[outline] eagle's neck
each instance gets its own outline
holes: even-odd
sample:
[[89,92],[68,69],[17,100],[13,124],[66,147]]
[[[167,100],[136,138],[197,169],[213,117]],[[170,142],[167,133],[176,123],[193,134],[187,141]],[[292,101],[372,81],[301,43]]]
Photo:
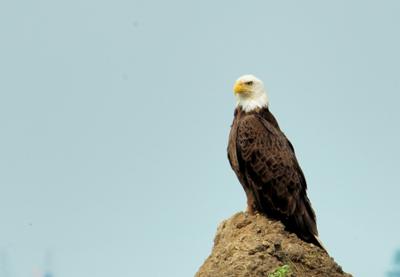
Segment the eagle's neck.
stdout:
[[249,112],[262,109],[268,107],[268,98],[265,92],[259,94],[252,97],[239,97],[237,101],[237,107],[241,107],[243,111],[248,112]]
[[257,108],[249,112],[245,112],[241,107],[238,107],[236,108],[234,113],[235,119],[238,119],[250,114],[255,114],[259,116],[270,123],[271,124],[277,129],[280,130],[279,124],[274,116],[270,111],[268,106],[261,108]]

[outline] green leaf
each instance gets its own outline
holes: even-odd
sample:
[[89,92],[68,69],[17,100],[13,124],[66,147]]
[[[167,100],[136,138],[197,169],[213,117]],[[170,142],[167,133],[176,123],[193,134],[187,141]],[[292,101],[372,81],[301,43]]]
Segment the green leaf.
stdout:
[[290,267],[288,265],[284,265],[282,266],[277,268],[274,272],[269,274],[268,277],[287,277],[290,272]]

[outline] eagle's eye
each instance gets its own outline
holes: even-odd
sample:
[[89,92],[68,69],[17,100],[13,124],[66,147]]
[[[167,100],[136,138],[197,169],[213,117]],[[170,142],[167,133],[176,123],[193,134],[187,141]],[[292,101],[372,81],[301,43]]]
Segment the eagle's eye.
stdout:
[[252,86],[253,85],[253,81],[248,81],[244,83],[247,85]]

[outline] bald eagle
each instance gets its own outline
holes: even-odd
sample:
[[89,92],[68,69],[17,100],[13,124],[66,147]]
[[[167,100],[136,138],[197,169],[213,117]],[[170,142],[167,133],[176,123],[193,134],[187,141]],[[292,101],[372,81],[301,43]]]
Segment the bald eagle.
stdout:
[[294,148],[280,128],[277,121],[270,111],[268,105],[269,101],[262,81],[251,75],[244,75],[237,80],[234,86],[234,93],[237,100],[237,106],[234,113],[234,119],[230,131],[228,147],[228,158],[232,167],[245,191],[247,198],[247,211],[251,214],[258,212],[274,219],[280,220],[285,226],[287,230],[294,233],[303,240],[318,246],[324,249],[318,237],[315,214],[306,192],[307,184],[303,173],[296,158]]

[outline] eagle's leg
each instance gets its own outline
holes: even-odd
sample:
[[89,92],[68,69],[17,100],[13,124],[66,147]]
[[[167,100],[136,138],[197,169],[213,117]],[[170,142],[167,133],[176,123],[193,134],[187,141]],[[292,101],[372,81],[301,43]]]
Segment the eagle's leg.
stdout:
[[246,193],[247,197],[247,213],[251,215],[255,215],[256,211],[255,210],[255,203],[253,194],[250,192],[248,192]]

